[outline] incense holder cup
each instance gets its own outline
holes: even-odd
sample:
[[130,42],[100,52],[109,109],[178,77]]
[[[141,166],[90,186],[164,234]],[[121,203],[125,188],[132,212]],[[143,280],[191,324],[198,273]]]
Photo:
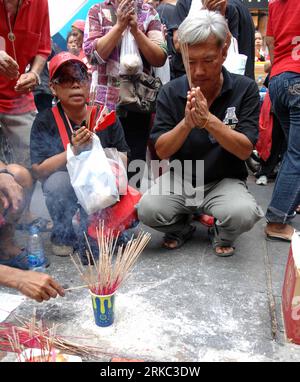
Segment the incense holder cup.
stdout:
[[97,295],[93,293],[90,291],[91,296],[94,315],[96,325],[102,327],[106,327],[112,325],[114,321],[114,312],[115,294],[107,295]]

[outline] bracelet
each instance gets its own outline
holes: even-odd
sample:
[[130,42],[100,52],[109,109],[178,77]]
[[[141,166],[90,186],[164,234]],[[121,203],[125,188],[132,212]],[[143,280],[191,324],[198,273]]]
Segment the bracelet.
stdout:
[[205,124],[200,128],[205,129],[209,121],[210,113],[209,111]]
[[41,85],[41,80],[40,76],[35,70],[31,69],[30,72],[31,74],[32,72],[35,76],[37,81],[37,85]]

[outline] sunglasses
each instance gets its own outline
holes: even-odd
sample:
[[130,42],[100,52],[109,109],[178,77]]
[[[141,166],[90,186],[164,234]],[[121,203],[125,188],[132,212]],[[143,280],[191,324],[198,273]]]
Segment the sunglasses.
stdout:
[[59,73],[57,77],[52,80],[53,85],[54,84],[59,85],[65,88],[70,87],[76,82],[81,86],[83,86],[88,85],[90,81],[89,76],[85,69],[81,67],[76,67],[71,70],[66,72],[63,72]]

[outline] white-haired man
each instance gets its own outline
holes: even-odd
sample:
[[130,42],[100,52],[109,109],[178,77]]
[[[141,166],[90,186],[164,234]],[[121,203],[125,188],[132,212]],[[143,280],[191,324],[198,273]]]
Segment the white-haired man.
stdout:
[[[145,224],[165,233],[164,246],[170,249],[178,248],[193,235],[194,229],[190,224],[190,216],[196,211],[215,216],[215,224],[211,236],[215,254],[222,256],[231,256],[234,251],[233,243],[239,235],[251,229],[258,220],[263,216],[263,212],[247,189],[246,183],[247,171],[244,161],[248,158],[252,151],[258,135],[259,95],[255,82],[247,77],[231,74],[222,66],[227,54],[226,38],[228,33],[228,28],[224,17],[218,13],[202,10],[195,16],[189,16],[181,25],[178,31],[180,42],[187,43],[192,86],[190,90],[187,76],[181,77],[165,85],[158,98],[156,116],[151,136],[160,159],[176,159],[183,163],[190,159],[194,165],[197,161],[204,161],[204,198],[195,206],[188,206],[186,195],[177,193],[179,179],[178,175],[164,174],[154,186],[143,197],[139,205],[139,217]],[[199,175],[193,165],[192,182],[196,181]],[[168,191],[165,182],[167,178],[171,180]]]

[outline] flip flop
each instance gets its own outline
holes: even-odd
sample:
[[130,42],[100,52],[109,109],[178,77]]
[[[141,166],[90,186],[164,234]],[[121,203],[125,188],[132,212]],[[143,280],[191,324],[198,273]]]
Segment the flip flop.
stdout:
[[[276,241],[291,242],[292,236],[294,235],[288,236],[283,234],[277,233],[279,232],[275,233],[267,232],[265,227],[264,233],[265,231],[266,239],[266,240],[271,241]],[[294,228],[293,234],[294,232],[296,231]]]
[[[196,227],[192,226],[190,226],[190,230],[185,234],[179,233],[181,234],[169,233],[164,236],[164,238],[163,247],[169,250],[172,250],[181,248],[185,243],[187,241],[192,238],[193,235],[196,229]],[[178,244],[174,247],[168,247],[170,246],[166,245],[166,241],[176,241],[177,243]]]
[[[211,242],[212,246],[213,246],[214,254],[219,257],[229,257],[233,255],[234,255],[235,249],[235,247],[231,246],[223,246],[216,243],[215,242],[215,238],[214,229],[213,227],[208,229],[208,236]],[[217,247],[222,248],[231,248],[231,250],[227,252],[223,253],[225,252],[220,253],[216,251]]]
[[291,238],[286,236],[283,236],[279,234],[272,234],[272,235],[265,233],[266,237],[266,240],[271,241],[278,241],[287,242],[291,242]]

